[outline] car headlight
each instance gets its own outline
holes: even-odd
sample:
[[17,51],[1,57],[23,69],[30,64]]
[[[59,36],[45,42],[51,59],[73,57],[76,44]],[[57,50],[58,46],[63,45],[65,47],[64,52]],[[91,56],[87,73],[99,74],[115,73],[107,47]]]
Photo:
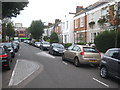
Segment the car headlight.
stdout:
[[54,51],[58,51],[58,49],[54,48],[53,49]]

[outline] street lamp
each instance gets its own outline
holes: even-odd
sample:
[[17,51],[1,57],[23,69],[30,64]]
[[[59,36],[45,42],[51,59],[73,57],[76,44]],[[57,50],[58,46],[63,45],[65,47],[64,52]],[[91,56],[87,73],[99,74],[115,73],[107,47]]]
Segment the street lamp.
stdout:
[[119,16],[118,16],[120,8],[119,10],[120,6],[119,5],[120,2],[115,2],[116,7],[115,18],[115,22],[116,20],[115,25],[115,49],[117,46],[117,41],[118,37],[117,39],[118,35],[118,29],[117,31],[118,27],[118,22]]

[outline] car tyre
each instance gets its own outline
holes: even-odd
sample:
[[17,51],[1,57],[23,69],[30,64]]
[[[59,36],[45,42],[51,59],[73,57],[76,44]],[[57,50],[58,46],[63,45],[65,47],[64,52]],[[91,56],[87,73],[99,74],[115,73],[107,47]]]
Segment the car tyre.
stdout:
[[77,67],[81,66],[80,65],[80,63],[77,57],[74,59],[74,65]]
[[8,63],[8,67],[7,65],[6,70],[11,70],[10,63],[9,61]]
[[65,61],[65,57],[63,53],[62,56],[62,60]]
[[108,76],[108,71],[106,67],[104,66],[102,66],[100,70],[100,76],[103,78],[107,78]]

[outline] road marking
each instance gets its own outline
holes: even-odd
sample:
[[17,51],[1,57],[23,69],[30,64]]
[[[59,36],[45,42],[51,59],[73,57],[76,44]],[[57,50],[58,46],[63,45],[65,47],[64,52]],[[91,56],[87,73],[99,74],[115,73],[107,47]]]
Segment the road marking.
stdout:
[[19,59],[18,61],[17,59],[16,65],[13,71],[10,81],[8,86],[13,86],[17,85],[26,79],[41,67],[41,65],[39,65],[36,63],[31,61]]
[[69,64],[63,61],[64,64],[67,65]]
[[55,58],[55,57],[45,52],[40,52],[35,54],[40,55],[45,57],[54,58]]
[[15,73],[16,67],[17,69],[18,60],[17,60],[13,71],[12,74],[10,81],[8,86],[12,86],[13,80],[13,78]]
[[92,79],[94,80],[107,87],[108,87],[110,86],[102,82],[95,78]]

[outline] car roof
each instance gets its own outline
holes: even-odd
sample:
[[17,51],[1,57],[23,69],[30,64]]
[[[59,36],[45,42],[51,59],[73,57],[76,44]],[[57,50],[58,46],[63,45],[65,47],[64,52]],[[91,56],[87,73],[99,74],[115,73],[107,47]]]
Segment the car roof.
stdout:
[[91,47],[93,46],[83,45],[77,45],[75,46],[84,47]]
[[120,50],[120,48],[109,48],[111,49],[107,49],[110,50]]

